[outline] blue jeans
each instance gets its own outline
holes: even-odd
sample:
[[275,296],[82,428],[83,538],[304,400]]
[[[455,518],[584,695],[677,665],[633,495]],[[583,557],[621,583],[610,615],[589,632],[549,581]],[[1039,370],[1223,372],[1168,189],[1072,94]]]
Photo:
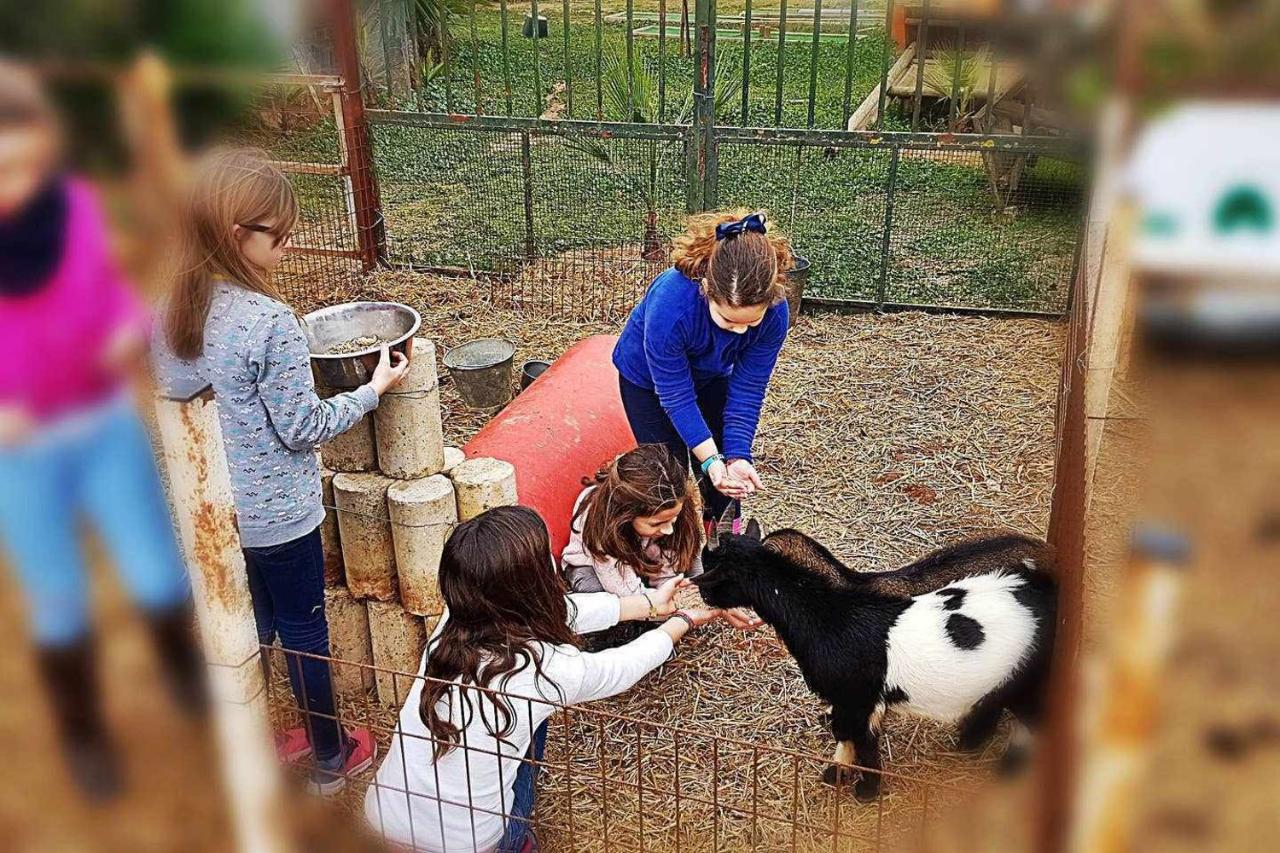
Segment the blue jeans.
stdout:
[[278,635],[285,653],[292,690],[299,707],[304,713],[304,722],[317,760],[323,762],[336,758],[343,746],[343,738],[336,717],[329,661],[289,654],[298,652],[327,658],[330,654],[327,622],[324,603],[324,565],[320,533],[318,528],[307,535],[275,547],[243,548],[259,641],[264,646],[272,644]]
[[155,466],[152,446],[139,418],[127,401],[116,401],[74,416],[75,423],[56,424],[30,444],[0,449],[0,539],[21,581],[37,644],[46,647],[65,647],[83,640],[89,632],[90,616],[87,573],[78,525],[85,521],[102,539],[132,600],[152,616],[182,607],[189,598],[189,585],[165,497]]
[[[642,388],[619,376],[620,393],[627,419],[638,444],[665,444],[678,461],[690,459],[696,472],[698,463],[672,423],[655,391]],[[697,401],[698,407],[719,448],[723,449],[724,415],[728,391],[728,379],[720,376],[697,389]],[[704,514],[717,520],[734,501],[721,493],[712,486],[708,478],[699,476],[699,486],[703,500]]]
[[[535,785],[539,767],[529,763],[521,763],[516,775],[510,812],[510,819],[507,823],[503,838],[498,847],[498,853],[519,853],[530,831],[530,821],[535,802]],[[548,721],[544,721],[534,732],[530,751],[530,755],[534,761],[541,762],[544,756],[548,730]]]

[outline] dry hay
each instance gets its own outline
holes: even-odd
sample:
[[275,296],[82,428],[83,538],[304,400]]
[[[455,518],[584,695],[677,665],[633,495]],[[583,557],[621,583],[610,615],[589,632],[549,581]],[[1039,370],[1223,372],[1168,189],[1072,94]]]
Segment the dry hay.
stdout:
[[[760,470],[770,490],[748,502],[746,509],[769,529],[793,525],[815,536],[856,570],[895,568],[950,539],[984,528],[1009,527],[1043,535],[1047,524],[1053,455],[1054,407],[1064,328],[1047,321],[911,314],[802,317],[788,338],[763,415],[757,445]],[[682,849],[791,848],[795,814],[797,848],[845,849],[874,845],[902,846],[956,794],[924,784],[970,789],[989,777],[996,744],[981,759],[955,753],[951,728],[891,714],[885,722],[885,770],[908,778],[887,778],[880,804],[859,805],[846,790],[838,799],[817,778],[831,745],[821,707],[770,630],[747,636],[716,625],[680,645],[675,659],[625,695],[572,712],[573,726],[553,718],[545,777],[539,783],[538,826],[548,850],[675,847],[675,767],[680,766]],[[506,336],[517,344],[516,364],[527,358],[554,358],[585,335],[618,331],[616,323],[529,317],[491,304],[486,284],[394,273],[378,276],[368,287],[376,296],[407,302],[423,313],[423,334],[446,348],[475,337]],[[446,434],[452,443],[463,443],[488,417],[465,411],[447,383],[442,394]],[[395,725],[392,711],[360,711],[363,719]],[[786,821],[749,818],[754,803],[763,815],[788,816]],[[594,717],[597,710],[626,716],[630,721]],[[678,763],[673,725],[694,734],[680,734]],[[833,845],[831,826],[842,833]]]
[[643,293],[647,283],[668,266],[667,260],[645,260],[641,244],[624,244],[619,246],[572,249],[549,257],[536,259],[524,264],[515,276],[496,285],[493,294],[501,301],[520,306],[527,312],[554,313],[562,317],[570,316],[590,320],[622,319]]

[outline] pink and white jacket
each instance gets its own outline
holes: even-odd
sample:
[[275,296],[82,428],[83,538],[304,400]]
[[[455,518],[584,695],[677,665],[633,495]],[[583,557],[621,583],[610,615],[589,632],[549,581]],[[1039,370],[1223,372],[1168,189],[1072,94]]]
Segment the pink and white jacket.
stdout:
[[[646,580],[636,573],[634,569],[611,557],[594,555],[586,548],[582,538],[582,532],[588,513],[578,514],[583,501],[596,486],[588,486],[580,494],[574,504],[569,540],[562,554],[561,563],[572,592],[608,592],[620,597],[639,594],[646,586]],[[663,570],[661,574],[648,580],[648,586],[655,587],[681,572],[661,550],[657,544],[642,540],[649,556],[662,559]],[[684,574],[690,577],[702,573],[700,556]]]

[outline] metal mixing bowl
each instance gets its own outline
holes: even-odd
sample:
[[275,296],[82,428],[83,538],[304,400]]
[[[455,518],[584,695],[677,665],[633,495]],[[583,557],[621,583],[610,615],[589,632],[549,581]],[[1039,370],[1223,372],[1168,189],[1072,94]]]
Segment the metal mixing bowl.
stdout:
[[317,310],[304,316],[302,322],[311,353],[312,368],[317,385],[337,390],[351,390],[368,382],[378,363],[381,345],[350,353],[333,354],[326,351],[333,347],[359,337],[374,336],[386,341],[393,352],[402,352],[408,357],[412,357],[412,341],[421,324],[421,318],[413,308],[399,303],[362,301],[346,303]]

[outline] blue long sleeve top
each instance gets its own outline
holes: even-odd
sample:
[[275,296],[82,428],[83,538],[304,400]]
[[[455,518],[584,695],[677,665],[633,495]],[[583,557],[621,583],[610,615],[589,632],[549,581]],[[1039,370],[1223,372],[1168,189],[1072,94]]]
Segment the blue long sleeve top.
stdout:
[[685,444],[691,448],[711,437],[711,432],[697,405],[697,389],[718,377],[728,377],[729,383],[724,419],[723,453],[730,458],[753,459],[751,451],[766,390],[789,327],[787,302],[770,306],[760,324],[740,334],[719,328],[710,316],[708,303],[699,285],[673,267],[659,275],[630,315],[613,354],[613,361],[623,378],[639,387],[654,391]]

